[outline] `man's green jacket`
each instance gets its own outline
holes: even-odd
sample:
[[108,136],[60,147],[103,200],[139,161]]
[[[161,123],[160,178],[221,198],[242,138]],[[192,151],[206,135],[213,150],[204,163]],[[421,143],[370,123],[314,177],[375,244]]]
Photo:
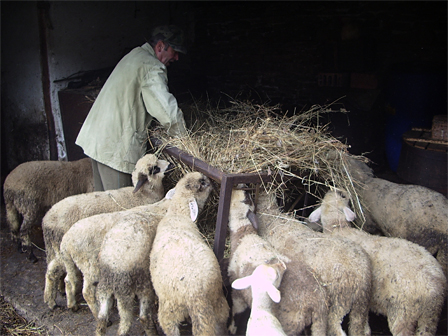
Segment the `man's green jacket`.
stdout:
[[184,118],[175,98],[168,90],[168,82],[166,66],[156,58],[154,49],[146,43],[140,47],[135,48],[118,63],[102,88],[89,113],[77,137],[76,144],[83,148],[85,154],[95,160],[119,171],[132,174],[136,163],[146,152],[147,129],[152,119],[156,118],[171,136],[183,136],[186,132]]

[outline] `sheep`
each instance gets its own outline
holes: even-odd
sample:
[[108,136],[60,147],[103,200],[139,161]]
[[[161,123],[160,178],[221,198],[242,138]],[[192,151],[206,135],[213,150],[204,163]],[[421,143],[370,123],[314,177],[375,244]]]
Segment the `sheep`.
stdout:
[[262,264],[256,267],[252,274],[232,281],[232,288],[239,290],[251,287],[252,301],[252,305],[251,314],[247,325],[246,336],[253,336],[266,335],[275,336],[284,336],[288,335],[284,331],[280,322],[272,312],[272,301],[278,303],[282,297],[278,288],[281,282],[283,274],[286,268],[283,263],[278,263],[274,265]]
[[[65,278],[66,290],[67,308],[77,311],[79,307],[76,301],[76,289],[78,286],[78,271],[83,275],[83,286],[82,293],[94,317],[98,320],[98,304],[96,296],[97,286],[100,280],[100,268],[98,260],[102,246],[107,234],[117,226],[122,229],[121,223],[128,225],[131,230],[134,228],[131,223],[135,224],[136,229],[140,226],[138,234],[133,234],[134,238],[140,241],[151,233],[152,228],[157,222],[161,220],[166,213],[169,200],[166,198],[158,202],[151,204],[137,207],[127,210],[116,212],[100,214],[82,219],[74,224],[63,237],[60,246],[60,256],[67,274]],[[140,271],[135,265],[124,259],[124,255],[119,255],[120,260],[125,262],[125,265],[129,267],[128,271]],[[119,246],[125,244],[122,242],[116,242],[116,246],[110,246],[115,252],[122,251]],[[121,240],[128,240],[128,236],[122,235]],[[103,252],[104,259],[107,256]],[[141,272],[139,275],[145,274],[145,272]],[[125,288],[130,292],[131,288]],[[146,279],[139,279],[144,282]],[[149,264],[147,272],[149,272]]]
[[349,199],[344,191],[331,190],[326,193],[320,206],[309,215],[310,221],[315,222],[320,218],[324,232],[347,238],[358,244],[369,254],[372,264],[372,293],[370,311],[387,316],[389,328],[393,335],[435,335],[438,321],[444,303],[446,279],[440,265],[432,255],[422,247],[406,240],[373,235],[351,227],[349,222],[355,219],[355,214],[349,207]]
[[446,276],[448,276],[448,199],[442,194],[422,186],[397,184],[374,176],[371,169],[363,162],[350,158],[348,162],[348,172],[356,179],[364,184],[356,190],[367,214],[367,218],[371,218],[374,222],[373,224],[380,229],[385,236],[401,238],[408,240],[424,247],[440,262]]
[[125,187],[120,189],[82,194],[68,197],[52,206],[43,219],[42,225],[47,258],[47,268],[45,280],[44,299],[50,309],[54,309],[56,305],[57,288],[64,275],[65,271],[60,255],[60,244],[64,235],[78,220],[102,213],[108,213],[127,209],[141,205],[155,203],[164,197],[164,190],[162,179],[171,168],[172,164],[164,160],[157,159],[155,155],[147,154],[138,161],[132,175],[134,187]]
[[113,301],[113,295],[116,299],[120,318],[118,335],[126,335],[132,323],[134,296],[138,297],[140,305],[139,319],[143,326],[147,335],[154,334],[153,314],[152,307],[155,301],[155,296],[151,281],[149,270],[149,256],[157,224],[164,217],[158,216],[149,219],[147,215],[134,214],[117,223],[105,236],[98,257],[99,280],[96,292],[98,307],[98,319],[96,331],[96,335],[105,335],[110,311]]
[[[163,213],[159,210],[133,211],[133,217],[127,217],[117,221],[113,228],[107,233],[104,239],[98,256],[99,276],[99,282],[97,288],[97,295],[99,310],[98,322],[96,331],[98,335],[105,335],[109,312],[112,302],[112,295],[117,299],[120,318],[119,334],[123,335],[127,333],[132,322],[132,309],[133,299],[136,294],[140,301],[140,313],[139,317],[148,335],[154,330],[152,314],[150,306],[154,304],[154,292],[150,278],[150,252],[158,224],[166,212],[170,202],[166,201],[163,205]],[[183,193],[187,192],[186,187],[193,183],[200,185],[203,175],[196,173],[188,173],[177,184],[173,191]],[[198,211],[203,208],[206,194],[197,195]],[[173,193],[168,192],[166,197],[172,197]]]
[[329,308],[327,322],[327,335],[346,335],[341,326],[342,321],[345,315],[350,312],[349,335],[370,335],[370,327],[368,323],[368,318],[371,284],[371,266],[369,257],[362,248],[347,239],[326,235],[312,230],[292,216],[282,213],[278,205],[274,194],[267,192],[262,192],[258,197],[257,205],[259,224],[259,234],[263,237],[278,251],[291,259],[303,260],[311,267],[313,274],[325,290]]
[[40,226],[45,213],[57,202],[69,196],[77,194],[91,192],[94,190],[92,166],[89,158],[85,158],[77,161],[34,161],[22,163],[18,166],[6,177],[3,188],[3,194],[6,207],[7,220],[11,233],[12,239],[18,243],[18,250],[22,252],[28,251],[28,259],[33,262],[37,262],[38,260],[33,252],[32,244],[30,236],[30,232],[33,226]]
[[[257,221],[254,212],[254,205],[247,191],[235,189],[232,192],[229,214],[230,242],[231,251],[228,271],[230,282],[250,275],[259,265],[270,264],[283,264],[287,269],[279,288],[285,299],[273,308],[273,312],[283,326],[284,332],[289,335],[300,334],[307,325],[312,325],[312,335],[326,335],[326,326],[327,312],[325,292],[319,285],[308,266],[303,261],[296,259],[292,260],[276,251],[266,240],[259,236],[256,230]],[[229,330],[236,334],[235,315],[241,313],[255,303],[259,302],[259,298],[250,295],[250,291],[238,291],[232,290],[232,297],[233,304],[232,311],[232,322]],[[258,327],[254,325],[248,329]],[[258,324],[254,320],[252,324]]]
[[226,324],[229,313],[229,307],[223,292],[223,283],[219,264],[212,250],[204,240],[195,223],[200,203],[204,204],[211,190],[210,180],[204,176],[198,184],[198,175],[192,175],[184,180],[185,189],[175,192],[166,216],[159,223],[150,256],[150,270],[153,286],[159,300],[158,317],[159,323],[166,335],[179,335],[179,323],[190,317],[192,325],[192,331],[194,335],[221,335],[226,333]]

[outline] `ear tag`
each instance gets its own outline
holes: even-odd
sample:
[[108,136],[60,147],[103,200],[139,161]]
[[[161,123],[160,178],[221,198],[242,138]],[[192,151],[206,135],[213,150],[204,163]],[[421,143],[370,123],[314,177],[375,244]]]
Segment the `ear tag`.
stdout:
[[189,202],[190,214],[191,218],[193,222],[196,221],[196,220],[198,216],[198,207],[197,203],[195,199],[193,199],[193,200]]
[[172,196],[173,198],[175,192],[175,188],[170,189],[166,194],[165,197],[167,199],[172,199]]

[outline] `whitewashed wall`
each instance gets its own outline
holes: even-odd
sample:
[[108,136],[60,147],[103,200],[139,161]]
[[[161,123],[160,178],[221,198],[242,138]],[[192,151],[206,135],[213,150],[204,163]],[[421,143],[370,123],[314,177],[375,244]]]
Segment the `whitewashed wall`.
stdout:
[[[172,2],[128,1],[51,1],[48,18],[50,27],[47,31],[48,62],[51,87],[51,103],[56,133],[59,159],[66,160],[66,155],[63,131],[58,99],[58,91],[65,88],[69,82],[53,82],[81,71],[94,70],[114,66],[130,49],[144,43],[152,27],[166,23],[185,25],[187,17],[182,3]],[[2,171],[10,170],[22,162],[33,160],[44,160],[49,158],[49,146],[43,97],[40,58],[38,17],[37,1],[7,2],[1,1],[2,17],[2,150],[6,156],[6,162],[2,162]]]

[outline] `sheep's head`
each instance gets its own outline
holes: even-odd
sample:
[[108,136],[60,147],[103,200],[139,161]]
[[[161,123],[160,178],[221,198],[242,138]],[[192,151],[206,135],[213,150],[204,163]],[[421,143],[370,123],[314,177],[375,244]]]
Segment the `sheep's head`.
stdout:
[[280,302],[281,298],[280,291],[277,289],[280,285],[283,275],[286,270],[285,264],[281,262],[273,264],[262,264],[256,267],[252,274],[249,276],[234,280],[231,286],[235,289],[245,289],[252,286],[252,292],[266,292],[272,300],[277,303]]
[[270,214],[277,215],[282,212],[281,211],[279,205],[278,205],[276,196],[275,192],[270,192],[265,190],[259,193],[257,200],[257,212]]
[[350,227],[349,222],[354,220],[356,216],[354,212],[349,207],[349,198],[346,192],[341,190],[330,190],[325,195],[320,206],[310,214],[309,219],[312,222],[316,222],[320,219],[324,230],[332,232],[335,228]]
[[[249,219],[252,225],[256,229],[258,229],[258,221],[256,216],[254,212],[255,210],[255,206],[249,191],[242,189],[246,186],[240,184],[237,188],[233,189],[231,197],[230,212],[230,216],[235,219],[235,223],[240,223],[240,219]],[[231,228],[235,230],[239,228],[237,228]]]
[[362,161],[352,157],[349,157],[347,161],[347,167],[350,174],[356,181],[359,181],[365,183],[369,182],[374,176],[373,171],[366,163]]
[[132,174],[132,178],[134,187],[134,193],[141,189],[142,186],[148,181],[153,187],[156,184],[161,185],[163,177],[173,169],[174,165],[167,161],[159,159],[153,154],[147,154],[138,161],[134,170]]
[[[211,182],[209,178],[203,174],[198,172],[192,172],[186,174],[178,181],[174,190],[174,194],[171,198],[177,202],[184,202],[185,200],[189,202],[190,209],[193,211],[191,214],[193,222],[196,218],[198,212],[202,210],[213,188]],[[194,216],[194,211],[196,212]]]

